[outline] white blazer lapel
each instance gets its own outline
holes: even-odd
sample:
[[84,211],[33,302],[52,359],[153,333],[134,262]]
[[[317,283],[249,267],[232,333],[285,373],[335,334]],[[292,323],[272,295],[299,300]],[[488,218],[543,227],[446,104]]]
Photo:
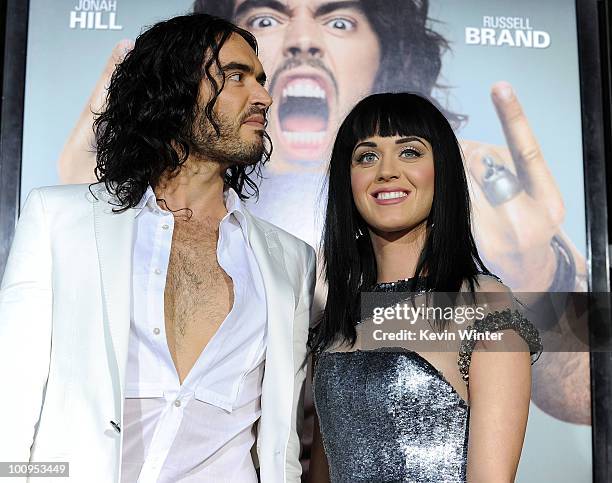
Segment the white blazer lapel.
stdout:
[[94,202],[94,223],[104,303],[106,313],[104,319],[108,324],[118,368],[121,392],[124,387],[125,368],[127,359],[130,318],[133,238],[135,210],[130,210],[120,213],[114,213],[112,209],[118,207],[108,203],[113,199],[104,189],[99,189],[96,195],[100,201]]
[[284,425],[290,424],[294,378],[293,373],[294,364],[293,357],[293,323],[295,307],[295,298],[287,272],[282,247],[276,230],[264,230],[253,217],[249,215],[249,239],[263,279],[266,294],[267,316],[267,344],[265,369],[262,393],[262,419],[275,420]]

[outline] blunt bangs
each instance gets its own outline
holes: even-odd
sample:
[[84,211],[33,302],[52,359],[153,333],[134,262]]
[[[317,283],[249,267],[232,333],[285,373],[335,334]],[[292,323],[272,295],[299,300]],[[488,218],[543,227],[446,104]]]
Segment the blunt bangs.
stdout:
[[416,136],[427,140],[436,152],[441,140],[449,140],[449,135],[453,136],[453,131],[448,121],[440,111],[431,102],[416,94],[410,93],[384,93],[371,95],[360,101],[351,112],[340,127],[337,140],[341,142],[341,151],[351,152],[355,145],[369,137],[378,136],[384,137],[397,136]]

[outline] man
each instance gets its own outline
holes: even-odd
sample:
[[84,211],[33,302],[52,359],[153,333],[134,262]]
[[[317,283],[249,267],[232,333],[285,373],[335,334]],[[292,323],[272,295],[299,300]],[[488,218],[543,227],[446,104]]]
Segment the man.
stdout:
[[111,78],[105,110],[96,118],[98,184],[42,188],[31,193],[21,216],[0,294],[0,380],[16,397],[1,397],[0,412],[5,415],[0,440],[0,461],[68,461],[73,481],[173,482],[177,481],[254,482],[258,480],[251,450],[256,448],[262,482],[299,482],[299,433],[310,306],[314,287],[314,252],[305,243],[250,214],[242,201],[257,191],[256,178],[270,151],[266,144],[265,117],[272,100],[263,86],[266,78],[257,56],[254,36],[226,21],[198,13],[161,22],[144,32]]
[[[271,75],[270,92],[275,101],[270,113],[270,134],[275,146],[274,157],[265,169],[266,178],[260,199],[253,211],[312,244],[318,243],[320,232],[320,197],[328,149],[340,119],[363,95],[372,92],[407,90],[431,96],[436,89],[447,41],[429,28],[429,1],[381,0],[196,0],[193,11],[210,13],[232,20],[255,35],[260,43],[262,63]],[[565,214],[564,201],[512,86],[504,81],[492,86],[491,97],[508,143],[507,147],[462,140],[473,198],[475,234],[480,252],[488,267],[516,292],[586,291],[586,265],[584,257],[561,229]],[[589,374],[588,357],[583,353],[577,362],[571,353],[566,362],[553,361],[546,352],[534,370],[534,378],[545,381],[559,381],[544,370],[548,366],[558,377],[569,363],[571,376],[564,375],[562,392],[570,396],[553,398],[538,390],[534,390],[534,399],[543,410],[563,420],[585,424],[590,423]],[[60,157],[60,176],[64,182],[82,181],[90,176],[92,162],[83,162],[90,145],[91,106],[100,106],[106,82],[103,75]],[[106,66],[109,73],[127,45],[121,42]],[[464,117],[447,111],[448,118],[457,126]],[[559,394],[559,385],[552,390]]]

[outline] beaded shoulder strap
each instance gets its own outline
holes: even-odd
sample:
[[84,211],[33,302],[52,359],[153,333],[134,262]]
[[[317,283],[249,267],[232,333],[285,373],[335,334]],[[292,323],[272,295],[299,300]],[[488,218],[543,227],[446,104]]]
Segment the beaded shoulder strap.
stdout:
[[[512,310],[508,308],[502,311],[495,311],[490,313],[485,317],[476,321],[472,326],[466,326],[467,331],[473,330],[477,333],[494,332],[509,329],[516,331],[527,343],[530,351],[532,364],[536,362],[540,355],[543,349],[539,332],[535,326],[517,310]],[[459,351],[458,362],[460,372],[465,383],[469,384],[469,369],[474,348],[477,342],[476,338],[471,338],[462,340]]]

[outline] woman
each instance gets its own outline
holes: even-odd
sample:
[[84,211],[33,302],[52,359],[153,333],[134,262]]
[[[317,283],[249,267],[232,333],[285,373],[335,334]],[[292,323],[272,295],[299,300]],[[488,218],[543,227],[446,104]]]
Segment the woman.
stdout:
[[[315,361],[313,388],[317,413],[310,471],[312,482],[513,482],[527,422],[531,380],[530,356],[542,350],[537,331],[514,307],[509,289],[487,271],[479,256],[471,232],[468,188],[459,145],[447,120],[431,102],[414,94],[375,94],[359,102],[340,127],[331,156],[323,251],[328,295],[323,317],[311,340]],[[435,343],[423,336],[408,343],[379,338],[386,326],[360,313],[363,292],[414,292],[410,305],[429,304],[442,292],[469,295],[470,304],[483,312],[464,328],[457,319],[432,321],[424,316],[403,324],[417,333],[455,334]],[[458,336],[461,329],[472,329],[500,340],[474,341]],[[460,307],[458,295],[448,306]],[[396,319],[389,327],[401,328]]]

